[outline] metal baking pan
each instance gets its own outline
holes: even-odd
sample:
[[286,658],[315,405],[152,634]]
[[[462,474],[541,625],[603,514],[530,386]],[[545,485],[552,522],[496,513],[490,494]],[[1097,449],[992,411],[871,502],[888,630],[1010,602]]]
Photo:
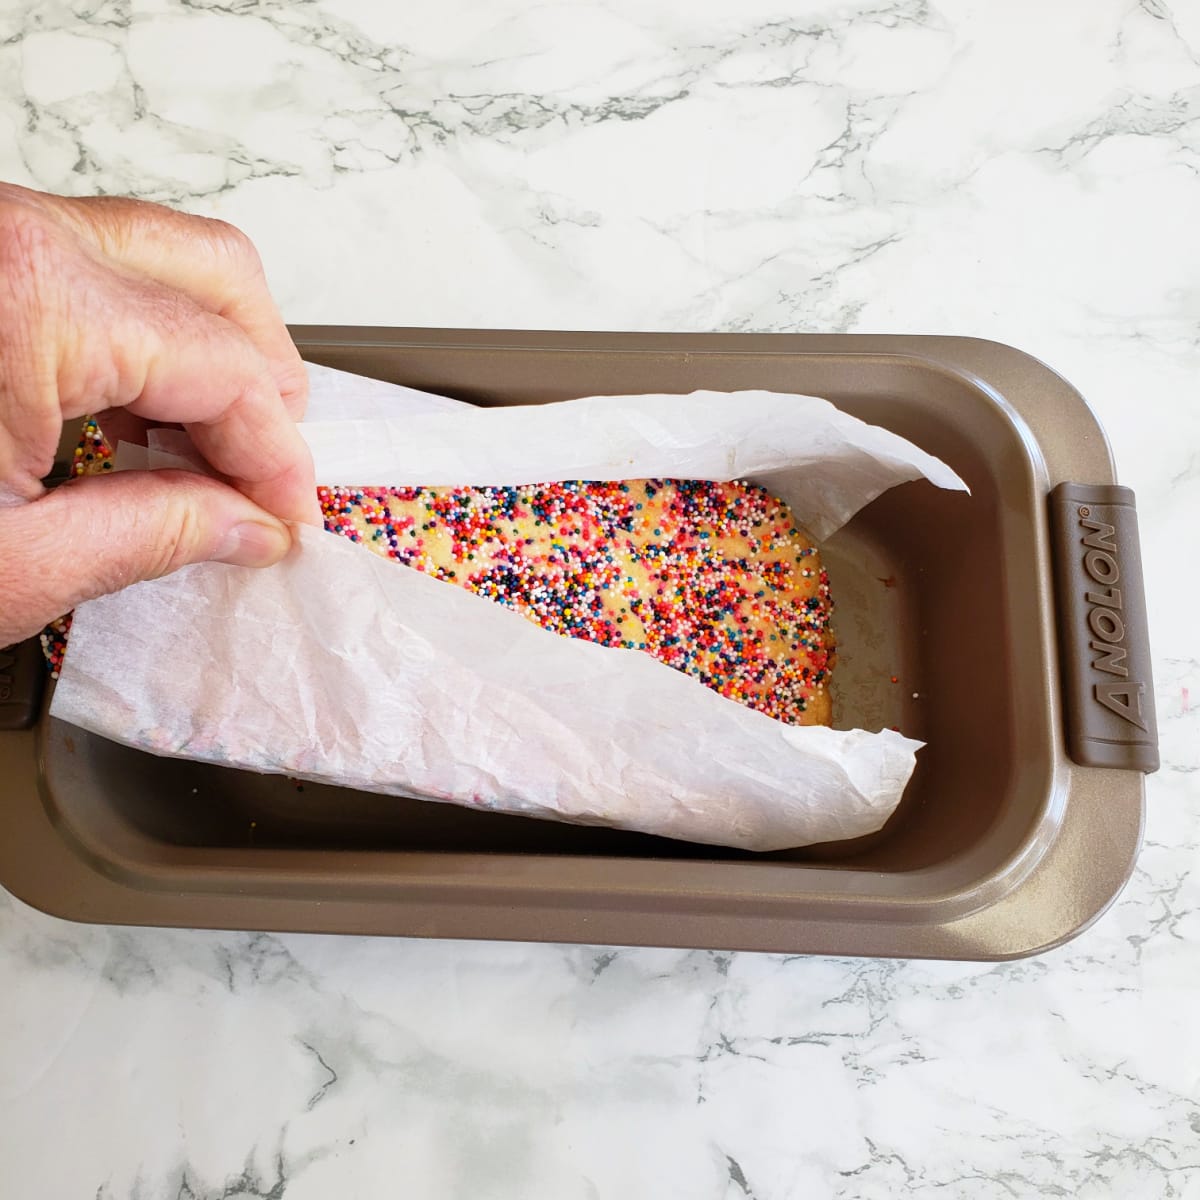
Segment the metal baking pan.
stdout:
[[[1158,762],[1133,499],[1116,481],[1103,432],[1079,395],[1047,366],[1006,345],[964,338],[778,335],[642,335],[301,327],[292,332],[307,359],[488,405],[544,402],[583,395],[757,388],[822,395],[851,413],[894,430],[949,462],[972,487],[969,497],[913,482],[883,495],[827,544],[843,659],[835,679],[841,723],[893,724],[928,742],[899,810],[882,831],[864,840],[758,855],[361,793],[143,755],[47,717],[44,698],[32,728],[0,733],[5,835],[0,844],[0,883],[31,904],[67,918],[112,923],[750,949],[795,953],[997,959],[1034,954],[1078,934],[1112,902],[1131,872],[1142,832],[1145,772]],[[0,709],[17,725],[22,661],[11,652],[0,661]]]

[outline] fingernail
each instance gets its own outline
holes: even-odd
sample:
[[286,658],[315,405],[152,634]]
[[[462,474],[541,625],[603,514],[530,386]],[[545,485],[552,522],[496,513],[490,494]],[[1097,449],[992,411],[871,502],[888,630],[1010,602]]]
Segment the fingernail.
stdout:
[[291,536],[283,524],[270,524],[250,521],[236,525],[225,535],[212,554],[212,560],[229,564],[252,567],[264,567],[272,565],[284,557],[291,545]]

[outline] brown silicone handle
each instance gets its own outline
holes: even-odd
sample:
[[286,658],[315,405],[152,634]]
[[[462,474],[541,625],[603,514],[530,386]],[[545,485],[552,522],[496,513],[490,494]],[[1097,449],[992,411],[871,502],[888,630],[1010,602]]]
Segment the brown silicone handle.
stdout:
[[1064,688],[1064,710],[1067,748],[1072,760],[1082,765],[1154,772],[1160,766],[1146,609],[1135,500],[1132,490],[1121,486],[1062,483],[1050,493],[1050,522],[1054,555],[1057,621]]
[[38,637],[34,637],[0,650],[0,731],[15,731],[33,727],[38,715],[47,672]]

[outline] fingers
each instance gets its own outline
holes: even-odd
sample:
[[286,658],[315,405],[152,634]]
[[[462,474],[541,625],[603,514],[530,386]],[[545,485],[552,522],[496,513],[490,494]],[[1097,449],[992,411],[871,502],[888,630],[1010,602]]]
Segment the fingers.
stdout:
[[131,472],[73,481],[31,503],[0,510],[0,595],[6,599],[0,611],[0,647],[30,636],[78,603],[142,580],[156,578],[191,563],[212,560],[253,567],[272,565],[287,553],[292,543],[288,528],[237,491],[215,480],[184,471]]
[[[320,523],[311,458],[294,424],[306,401],[307,376],[268,292],[259,259],[246,238],[226,225],[135,202],[70,200],[0,185],[0,468],[0,646],[28,636],[81,601],[207,558],[257,567],[272,564],[286,553],[292,538],[283,520]],[[54,459],[62,418],[113,408],[109,429],[128,417],[183,423],[201,452],[229,483],[181,472],[134,473],[72,482],[47,496],[40,483]]]
[[68,199],[53,197],[53,201],[64,217],[106,256],[128,268],[188,294],[199,306],[239,326],[268,362],[277,389],[293,421],[302,418],[309,390],[304,366],[268,288],[261,260],[251,240],[237,228],[223,221],[180,213],[158,205],[119,197]]
[[124,344],[135,348],[124,352],[116,371],[136,397],[123,406],[135,415],[170,422],[182,422],[205,459],[250,499],[282,518],[318,526],[321,522],[311,455],[298,429],[284,409],[273,380],[249,339],[237,328],[206,311],[171,311],[171,306],[139,305],[126,315]]
[[[0,189],[0,308],[6,319],[0,327],[0,480],[8,499],[31,500],[41,494],[40,478],[50,469],[61,419],[107,408],[125,408],[142,418],[184,423],[212,466],[254,501],[284,519],[320,524],[311,457],[283,401],[269,360],[243,327],[211,311],[178,288],[111,259],[54,217],[55,207],[69,202],[28,192],[14,202],[11,188]],[[112,219],[108,239],[120,249],[120,223]]]
[[284,520],[320,524],[311,454],[284,406],[264,357],[241,328],[199,307],[178,290],[139,278],[104,277],[95,264],[80,263],[75,270],[83,285],[74,293],[55,339],[60,349],[58,376],[59,407],[65,416],[81,415],[85,410],[120,409],[157,422],[180,421],[210,465],[255,502]]

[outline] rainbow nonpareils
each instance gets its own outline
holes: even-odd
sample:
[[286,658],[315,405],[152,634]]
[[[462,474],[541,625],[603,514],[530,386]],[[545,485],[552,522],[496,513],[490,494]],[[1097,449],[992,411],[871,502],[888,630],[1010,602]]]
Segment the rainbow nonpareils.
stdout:
[[[105,473],[113,469],[112,451],[95,418],[87,417],[79,441],[74,450],[70,474],[75,477]],[[69,613],[52,622],[39,636],[44,657],[53,678],[57,678],[65,654],[71,621]],[[101,546],[97,552],[104,552]]]
[[795,526],[785,506],[761,487],[743,482],[645,480],[621,482],[565,482],[517,487],[397,488],[319,488],[327,528],[394,560],[512,608],[550,631],[608,646],[642,650],[727,697],[790,724],[829,724],[828,681],[833,649],[828,580],[813,546]]

